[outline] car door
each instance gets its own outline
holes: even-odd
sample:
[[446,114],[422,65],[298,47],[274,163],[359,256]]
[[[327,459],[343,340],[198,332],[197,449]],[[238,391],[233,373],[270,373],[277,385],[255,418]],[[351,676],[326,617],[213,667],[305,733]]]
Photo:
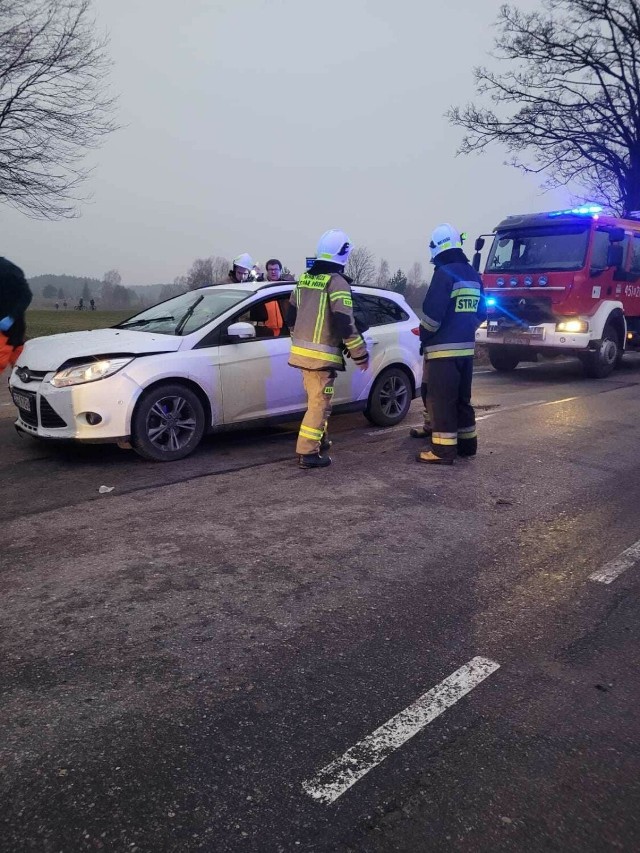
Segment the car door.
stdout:
[[[290,349],[290,335],[285,323],[280,326],[274,322],[274,316],[284,317],[290,293],[290,291],[268,296],[257,294],[251,305],[225,323],[220,341],[219,364],[224,416],[224,422],[228,424],[280,415],[305,409],[305,396],[300,371],[288,365]],[[256,330],[256,338],[239,341],[230,341],[226,336],[226,328],[234,322],[250,322]]]

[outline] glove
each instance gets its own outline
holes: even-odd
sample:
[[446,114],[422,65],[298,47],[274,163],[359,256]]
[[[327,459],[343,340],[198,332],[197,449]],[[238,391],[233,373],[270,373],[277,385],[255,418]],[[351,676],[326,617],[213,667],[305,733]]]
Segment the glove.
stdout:
[[5,332],[11,328],[14,323],[14,319],[10,316],[6,316],[0,320],[0,331]]

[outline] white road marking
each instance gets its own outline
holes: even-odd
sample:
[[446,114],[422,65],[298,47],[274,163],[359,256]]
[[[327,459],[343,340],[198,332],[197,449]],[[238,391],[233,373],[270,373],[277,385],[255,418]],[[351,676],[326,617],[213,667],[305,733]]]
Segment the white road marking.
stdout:
[[638,541],[620,554],[620,555],[607,563],[596,572],[591,575],[589,579],[593,581],[609,584],[625,571],[635,565],[640,559],[640,541]]
[[328,805],[332,803],[373,768],[379,764],[397,748],[401,746],[499,668],[499,664],[481,656],[473,659],[420,697],[417,701],[385,723],[338,758],[322,769],[314,778],[303,783],[303,790],[314,799]]
[[542,400],[538,400],[507,407],[499,408],[492,412],[489,412],[483,415],[476,417],[476,421],[480,421],[485,419],[505,412],[509,412],[547,403],[547,401]]

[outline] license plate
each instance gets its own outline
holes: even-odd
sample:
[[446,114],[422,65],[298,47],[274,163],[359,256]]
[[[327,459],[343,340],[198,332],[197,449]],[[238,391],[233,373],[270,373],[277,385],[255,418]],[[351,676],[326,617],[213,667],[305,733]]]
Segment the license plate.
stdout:
[[12,397],[15,404],[19,409],[26,412],[31,413],[32,409],[32,399],[28,396],[12,390]]
[[533,342],[539,342],[544,340],[544,328],[536,327],[529,327],[529,329],[515,331],[502,328],[495,328],[490,330],[490,335],[503,337],[504,344],[520,344],[527,345]]

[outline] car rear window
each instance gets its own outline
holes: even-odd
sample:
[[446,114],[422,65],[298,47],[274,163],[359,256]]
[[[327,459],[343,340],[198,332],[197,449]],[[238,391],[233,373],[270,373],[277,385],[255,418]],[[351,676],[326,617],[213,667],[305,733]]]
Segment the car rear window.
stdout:
[[393,300],[378,296],[354,293],[354,314],[362,318],[369,327],[379,326],[394,323],[402,322],[409,319],[409,314],[403,310],[401,306]]

